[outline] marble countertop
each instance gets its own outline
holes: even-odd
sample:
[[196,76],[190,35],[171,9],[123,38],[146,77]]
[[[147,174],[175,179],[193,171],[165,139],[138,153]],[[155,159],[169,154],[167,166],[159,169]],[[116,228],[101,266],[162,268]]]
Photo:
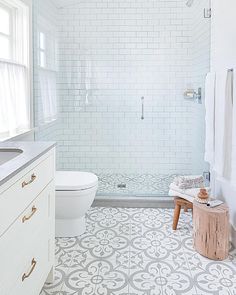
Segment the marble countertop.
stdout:
[[1,165],[0,166],[0,185],[4,184],[6,182],[29,165],[40,157],[51,149],[56,146],[56,142],[3,142],[1,143],[0,144],[0,149],[9,148],[14,148],[22,150],[23,152],[16,157],[5,163]]

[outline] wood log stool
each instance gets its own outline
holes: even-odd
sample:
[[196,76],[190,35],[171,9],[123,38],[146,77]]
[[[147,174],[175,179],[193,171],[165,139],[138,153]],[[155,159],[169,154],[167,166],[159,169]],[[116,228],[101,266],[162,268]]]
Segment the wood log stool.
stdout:
[[193,204],[190,202],[184,199],[179,197],[175,197],[175,201],[174,199],[175,205],[174,214],[173,223],[173,227],[172,225],[173,230],[176,230],[177,228],[178,223],[181,209],[183,207],[185,212],[189,211],[187,210],[189,209],[193,209]]
[[223,260],[228,257],[229,249],[229,210],[226,204],[221,205],[213,208],[206,206],[206,204],[201,204],[195,201],[193,203],[193,231],[194,247],[197,252],[202,255],[210,259],[215,260]]

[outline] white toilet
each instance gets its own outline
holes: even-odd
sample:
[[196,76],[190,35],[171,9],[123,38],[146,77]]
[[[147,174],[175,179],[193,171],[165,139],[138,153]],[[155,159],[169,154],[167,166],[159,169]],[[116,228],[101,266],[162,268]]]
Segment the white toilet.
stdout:
[[91,173],[74,171],[57,171],[56,174],[56,237],[71,237],[78,236],[85,232],[86,228],[85,214],[91,206],[94,200],[98,186],[98,180],[97,176]]

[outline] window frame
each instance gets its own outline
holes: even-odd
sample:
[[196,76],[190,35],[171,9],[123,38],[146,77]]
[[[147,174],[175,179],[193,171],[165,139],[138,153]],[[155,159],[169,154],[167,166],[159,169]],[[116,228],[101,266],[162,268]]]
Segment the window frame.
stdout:
[[[39,29],[37,38],[38,58],[37,64],[39,68],[50,71],[55,72],[57,72],[56,51],[57,52],[56,40],[52,38],[53,27],[46,19],[41,16],[40,18],[39,16],[39,26],[38,24]],[[45,48],[43,49],[41,48],[40,41],[40,36],[41,32],[44,36]],[[41,66],[41,60],[40,53],[44,53],[45,61],[45,66]],[[47,61],[52,60],[51,56],[53,53],[53,63]],[[52,42],[51,44],[49,43]]]
[[[11,52],[11,59],[6,59],[0,58],[0,61],[7,63],[15,64],[27,67],[28,74],[27,76],[28,84],[27,91],[29,122],[29,129],[20,131],[13,136],[6,137],[2,138],[0,136],[0,142],[3,141],[12,140],[26,136],[32,135],[32,140],[34,136],[34,121],[33,98],[33,43],[33,33],[32,28],[33,30],[32,17],[32,0],[17,0],[23,4],[27,6],[28,10],[27,33],[28,38],[27,49],[27,64],[18,63],[17,61],[14,61],[14,53],[15,52]],[[3,8],[12,12],[12,19],[10,27],[10,31],[12,34],[12,50],[15,51],[13,37],[14,39],[14,23],[16,20],[16,14],[14,18],[14,6],[12,9],[7,6],[7,2],[5,5],[1,3],[0,4]],[[14,4],[14,0],[10,1]],[[17,2],[16,5],[17,7]]]
[[[38,64],[40,68],[46,69],[47,67],[47,53],[46,34],[46,33],[42,31],[44,30],[40,30],[38,34],[39,34],[38,37],[39,38],[38,42],[39,46],[38,47],[39,55],[38,60],[39,60]],[[44,48],[41,47],[41,34],[43,34],[44,38]],[[44,56],[44,65],[42,65],[41,54],[45,55]]]
[[12,9],[6,5],[0,3],[0,8],[1,8],[9,13],[9,35],[4,33],[0,31],[0,36],[7,38],[9,40],[10,50],[10,54],[9,58],[3,59],[0,60],[13,60],[13,52],[14,48],[13,41],[14,29],[13,31],[14,25],[13,26],[14,18],[14,9]]

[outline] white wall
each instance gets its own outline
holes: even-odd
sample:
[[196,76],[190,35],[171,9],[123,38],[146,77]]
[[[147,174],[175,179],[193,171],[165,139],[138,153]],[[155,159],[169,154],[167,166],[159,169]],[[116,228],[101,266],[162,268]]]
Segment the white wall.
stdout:
[[236,2],[233,0],[223,0],[225,1],[218,0],[214,0],[212,4],[213,8],[212,27],[212,55],[211,64],[212,70],[220,70],[224,68],[231,68],[236,65],[236,52],[235,54],[236,46],[236,26],[235,22],[236,14]]
[[[235,0],[215,0],[211,2],[213,7],[212,28],[212,44],[211,67],[211,71],[218,71],[224,69],[228,69],[236,67],[236,4]],[[236,183],[232,184],[216,177],[216,193],[218,197],[226,201],[229,206],[230,210],[230,216],[231,222],[236,230]],[[236,149],[232,157],[234,157],[233,161],[236,162]],[[234,243],[236,246],[236,234],[233,238],[234,239]]]

